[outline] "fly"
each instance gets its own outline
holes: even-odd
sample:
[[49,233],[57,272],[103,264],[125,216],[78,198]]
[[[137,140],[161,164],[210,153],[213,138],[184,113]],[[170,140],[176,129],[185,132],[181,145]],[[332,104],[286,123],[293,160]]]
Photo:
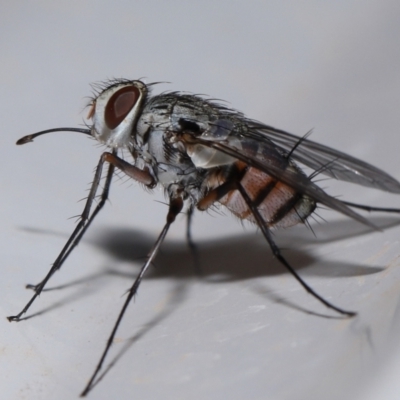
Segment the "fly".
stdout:
[[[186,204],[188,217],[187,234],[189,246],[194,249],[190,234],[190,220],[195,209],[204,211],[219,203],[240,219],[251,221],[259,227],[273,254],[289,271],[305,290],[330,309],[349,317],[355,316],[355,312],[343,309],[326,300],[307,284],[286,260],[272,238],[271,230],[306,222],[319,203],[373,228],[373,224],[356,212],[354,208],[370,211],[400,212],[400,209],[378,208],[341,201],[329,195],[312,181],[313,175],[323,174],[336,179],[395,193],[400,193],[400,183],[378,168],[336,150],[247,118],[241,113],[199,96],[174,92],[151,96],[151,87],[140,80],[112,80],[101,86],[90,103],[87,128],[59,128],[42,131],[21,138],[16,144],[24,144],[43,134],[60,131],[79,132],[90,136],[110,149],[101,155],[84,209],[75,229],[44,279],[36,285],[26,285],[35,293],[19,314],[8,317],[9,321],[20,321],[44,288],[54,273],[59,270],[107,200],[115,168],[151,189],[159,185],[163,187],[169,200],[169,207],[165,224],[139,274],[131,287],[96,368],[81,396],[87,395],[95,383],[127,307],[136,293],[147,270],[155,258],[172,224]],[[103,168],[107,163],[108,167],[99,203],[93,207],[103,173]],[[308,177],[296,163],[300,163],[314,170],[314,174]],[[133,162],[128,162],[120,157],[123,149],[132,154]]]

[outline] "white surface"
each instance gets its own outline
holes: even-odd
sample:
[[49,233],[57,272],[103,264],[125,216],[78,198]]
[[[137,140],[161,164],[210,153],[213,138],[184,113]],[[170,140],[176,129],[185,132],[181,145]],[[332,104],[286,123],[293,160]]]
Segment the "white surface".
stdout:
[[[94,167],[102,150],[79,134],[61,133],[39,138],[33,143],[20,147],[13,145],[18,137],[43,129],[62,126],[80,126],[90,89],[87,84],[112,77],[139,78],[169,82],[156,90],[185,90],[224,99],[251,117],[301,135],[314,127],[313,139],[367,160],[400,179],[399,140],[400,112],[400,6],[398,1],[375,1],[237,2],[229,1],[175,2],[134,1],[3,2],[0,32],[2,186],[1,231],[2,269],[0,313],[4,316],[17,313],[31,296],[22,285],[40,281],[75,225],[69,217],[80,213]],[[398,217],[377,215],[370,218],[377,224],[394,226],[382,232],[368,232],[363,226],[321,209],[317,214],[330,221],[313,224],[317,238],[303,226],[275,234],[284,253],[310,285],[333,303],[360,313],[354,320],[338,319],[304,291],[271,257],[268,247],[252,226],[243,228],[230,216],[196,214],[193,234],[200,248],[205,278],[196,278],[185,242],[183,216],[172,230],[156,263],[158,268],[147,277],[124,320],[108,361],[122,351],[123,355],[90,394],[92,399],[278,399],[331,399],[398,398],[400,366],[399,341],[400,251]],[[0,386],[4,399],[69,399],[77,397],[93,370],[140,262],[164,223],[166,207],[155,200],[163,200],[161,193],[151,196],[134,183],[124,179],[114,182],[110,201],[84,240],[49,286],[85,280],[64,289],[43,294],[28,314],[43,313],[18,324],[1,319]],[[399,206],[399,197],[328,180],[321,183],[330,193],[350,200],[379,205]],[[133,342],[128,350],[122,350],[131,338]]]

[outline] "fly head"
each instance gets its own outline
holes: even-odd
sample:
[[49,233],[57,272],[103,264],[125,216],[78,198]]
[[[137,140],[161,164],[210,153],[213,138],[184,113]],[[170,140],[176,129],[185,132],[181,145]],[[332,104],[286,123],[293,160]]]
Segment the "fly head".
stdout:
[[91,129],[91,135],[101,143],[113,148],[119,148],[127,146],[131,141],[135,139],[135,127],[148,92],[147,86],[142,81],[120,81],[107,87],[92,100],[88,116],[93,122]]

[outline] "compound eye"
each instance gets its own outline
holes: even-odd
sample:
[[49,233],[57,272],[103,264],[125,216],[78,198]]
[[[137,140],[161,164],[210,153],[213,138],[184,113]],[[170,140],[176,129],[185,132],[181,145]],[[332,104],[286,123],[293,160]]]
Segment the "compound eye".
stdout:
[[140,90],[134,86],[127,86],[117,91],[112,95],[107,104],[105,108],[105,122],[109,129],[114,129],[122,122],[132,109],[135,105],[140,96]]

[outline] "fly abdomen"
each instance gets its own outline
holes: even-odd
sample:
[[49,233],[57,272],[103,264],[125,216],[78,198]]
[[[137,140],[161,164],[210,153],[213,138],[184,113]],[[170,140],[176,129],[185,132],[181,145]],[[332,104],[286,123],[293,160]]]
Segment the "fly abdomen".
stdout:
[[[233,165],[234,171],[228,175],[222,187],[234,187],[228,184],[235,179],[245,190],[262,217],[268,227],[289,227],[305,221],[308,216],[314,211],[316,205],[314,201],[307,196],[297,192],[289,186],[272,177],[264,172],[238,161]],[[235,215],[239,218],[248,220],[256,224],[256,221],[252,212],[240,193],[238,189],[232,189],[217,200],[225,206]],[[289,164],[287,168],[296,168],[296,166]],[[219,182],[222,183],[220,177]]]

